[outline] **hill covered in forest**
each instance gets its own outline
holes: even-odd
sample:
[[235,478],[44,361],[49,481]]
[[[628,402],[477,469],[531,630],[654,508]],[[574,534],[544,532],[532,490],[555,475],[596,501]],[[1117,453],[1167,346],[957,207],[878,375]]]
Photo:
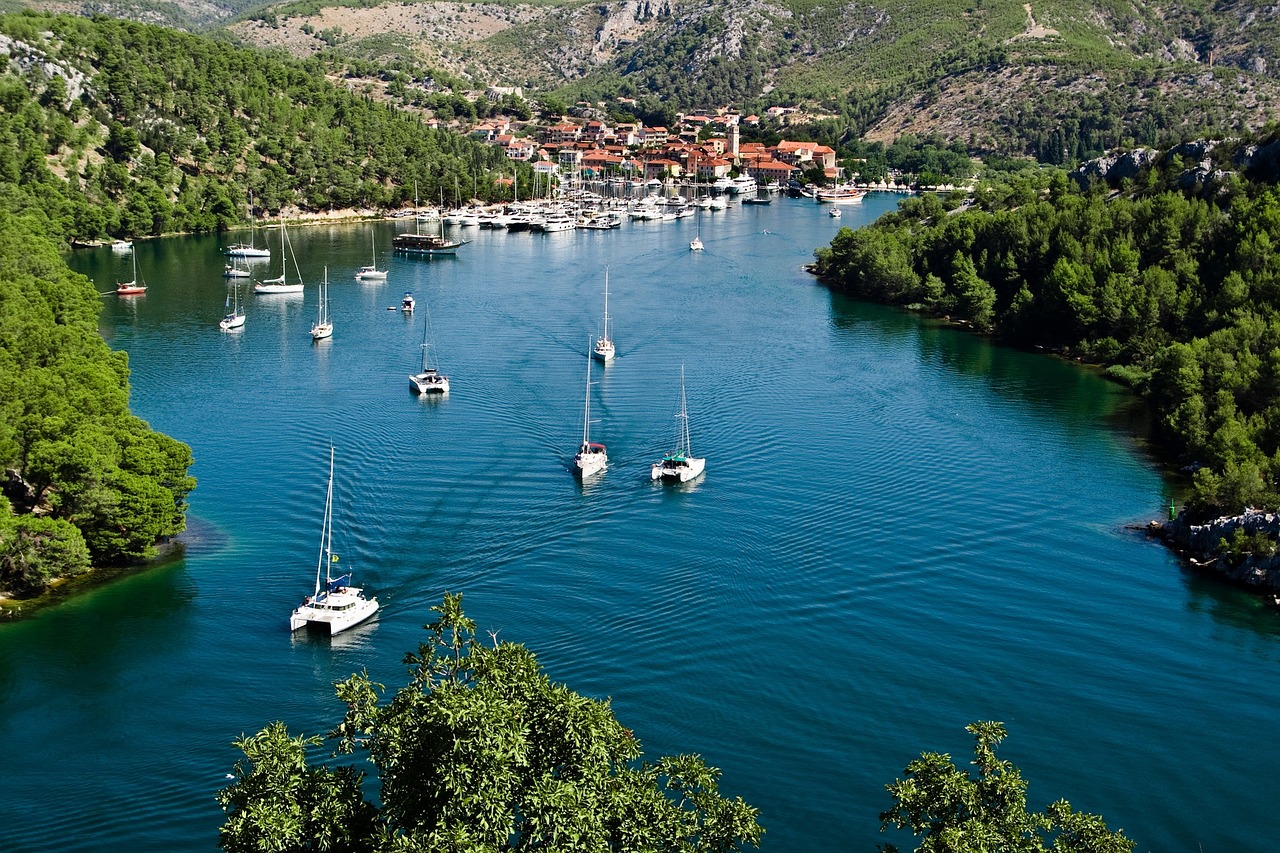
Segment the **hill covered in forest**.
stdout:
[[339,208],[391,209],[413,201],[415,185],[425,199],[467,188],[483,195],[494,192],[493,178],[514,169],[501,150],[426,125],[420,112],[399,111],[332,76],[321,61],[275,56],[166,28],[105,18],[17,14],[0,17],[0,87],[0,183],[7,189],[0,205],[15,213],[30,213],[46,225],[46,234],[62,240],[224,229],[244,222],[250,190],[263,214]]
[[[320,54],[373,62],[403,73],[402,83],[430,91],[455,84],[518,86],[565,100],[612,103],[619,97],[637,98],[673,111],[732,106],[757,113],[772,105],[798,107],[800,121],[825,142],[861,137],[886,141],[905,133],[962,141],[974,151],[1034,156],[1046,162],[1066,163],[1124,144],[1166,145],[1210,131],[1255,128],[1274,118],[1280,99],[1280,11],[1251,4],[1171,3],[1114,4],[1073,0],[1040,5],[1009,0],[881,0],[867,5],[826,0],[753,0],[749,2],[654,0],[499,2],[380,2],[376,0],[289,0],[280,4],[222,4],[223,17],[203,17],[206,25],[246,43],[282,49],[298,57]],[[111,7],[111,14],[132,14],[123,5]],[[148,11],[167,4],[147,0]]]
[[[1027,170],[1009,180],[978,187],[971,200],[924,195],[906,200],[899,210],[858,231],[842,229],[829,247],[818,250],[815,271],[833,286],[867,298],[907,306],[996,334],[1008,342],[1106,366],[1110,376],[1128,384],[1153,404],[1155,436],[1183,469],[1193,474],[1187,505],[1194,520],[1238,513],[1246,506],[1280,507],[1280,274],[1275,247],[1280,244],[1280,137],[1274,130],[1253,137],[1185,143],[1167,150],[1139,150],[1067,173],[1057,169]],[[1231,542],[1229,548],[1277,547]]]

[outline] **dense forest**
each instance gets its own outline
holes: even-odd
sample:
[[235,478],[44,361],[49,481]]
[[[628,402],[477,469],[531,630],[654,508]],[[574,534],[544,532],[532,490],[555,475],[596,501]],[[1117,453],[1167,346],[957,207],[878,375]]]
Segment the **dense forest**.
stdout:
[[97,565],[119,565],[153,556],[157,541],[185,529],[185,497],[195,484],[187,473],[192,460],[189,447],[156,431],[130,413],[127,354],[110,351],[98,331],[99,296],[88,279],[69,271],[53,242],[42,234],[46,223],[0,210],[0,471],[5,472],[0,499],[0,589],[17,597],[42,592],[53,578],[75,576]]
[[336,207],[395,208],[413,202],[416,190],[424,201],[462,196],[499,197],[504,190],[493,179],[517,169],[499,150],[447,131],[428,129],[420,115],[390,107],[329,78],[320,60],[296,61],[152,26],[108,19],[21,14],[0,17],[0,33],[9,36],[10,72],[0,77],[0,205],[11,211],[37,211],[47,223],[45,233],[58,239],[87,240],[107,235],[133,235],[222,230],[246,221],[248,193],[252,191],[261,217],[287,210],[313,211]]
[[1194,476],[1188,509],[1200,517],[1220,511],[1238,512],[1245,506],[1277,505],[1280,468],[1280,262],[1280,187],[1264,176],[1272,167],[1256,161],[1247,173],[1229,168],[1276,141],[1272,133],[1248,142],[1191,149],[1225,167],[1187,169],[1182,152],[1164,152],[1134,178],[1115,185],[1095,180],[1082,189],[1057,170],[1025,172],[1002,183],[979,186],[974,201],[925,195],[906,200],[897,212],[860,231],[841,230],[830,246],[817,251],[816,272],[832,285],[868,297],[963,321],[1015,344],[1061,353],[1106,366],[1110,375],[1133,386],[1154,405],[1161,440]]

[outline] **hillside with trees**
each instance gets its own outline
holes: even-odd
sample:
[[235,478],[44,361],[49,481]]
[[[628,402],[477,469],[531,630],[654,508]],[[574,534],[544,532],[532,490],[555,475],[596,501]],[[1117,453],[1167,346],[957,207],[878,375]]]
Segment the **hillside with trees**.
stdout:
[[295,0],[246,13],[227,30],[248,43],[277,46],[299,54],[372,59],[401,68],[403,86],[428,92],[450,76],[476,89],[491,84],[526,87],[526,96],[615,107],[617,97],[634,98],[655,124],[677,112],[729,106],[758,115],[774,104],[798,109],[789,120],[798,131],[829,144],[865,138],[889,143],[903,133],[962,142],[974,153],[1034,157],[1046,163],[1072,163],[1124,144],[1166,146],[1206,133],[1255,129],[1276,116],[1280,100],[1280,28],[1275,10],[1232,5],[1158,3],[1122,6],[1077,0],[1044,5],[1001,0],[978,3],[894,0],[855,5],[818,0],[776,0],[747,4],[722,2],[588,3],[578,0],[516,4],[329,2]]
[[905,200],[898,211],[857,232],[843,228],[829,246],[817,252],[816,272],[833,286],[867,297],[962,321],[1017,345],[1056,352],[1107,366],[1110,375],[1135,387],[1155,408],[1158,436],[1179,464],[1194,472],[1189,508],[1195,517],[1280,503],[1280,274],[1275,246],[1280,245],[1280,188],[1276,184],[1276,131],[1252,139],[1190,145],[1127,157],[1128,170],[1078,172],[1083,189],[1059,170],[1026,171],[1002,183],[979,186],[973,204],[926,195]]
[[98,331],[99,296],[87,278],[70,272],[35,214],[18,216],[0,209],[0,471],[4,471],[0,500],[0,590],[19,597],[43,592],[53,580],[83,574],[95,566],[117,566],[153,557],[156,543],[185,529],[186,495],[196,484],[187,472],[193,460],[188,446],[152,429],[129,411],[128,355],[110,351]]
[[247,220],[246,200],[251,190],[262,215],[335,208],[395,209],[413,201],[415,184],[424,200],[476,192],[483,198],[497,198],[505,190],[494,181],[515,169],[500,150],[424,125],[422,115],[393,109],[328,77],[320,60],[296,61],[154,26],[109,19],[23,14],[0,16],[0,38],[9,58],[0,82],[0,180],[8,189],[0,205],[13,212],[39,210],[51,238],[84,241],[107,235],[134,235],[225,230]]

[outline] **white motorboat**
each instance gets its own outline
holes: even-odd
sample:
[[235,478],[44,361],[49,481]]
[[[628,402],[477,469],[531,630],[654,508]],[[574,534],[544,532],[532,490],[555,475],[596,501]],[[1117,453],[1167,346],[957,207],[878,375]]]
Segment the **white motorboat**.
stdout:
[[704,249],[704,245],[699,236],[696,235],[694,239],[690,243],[690,251],[701,251]]
[[574,459],[575,465],[574,472],[579,479],[584,480],[606,470],[608,459],[605,445],[591,442],[590,437],[590,387],[591,365],[592,359],[587,357],[586,390],[584,408],[584,425],[582,442]]
[[228,312],[219,323],[220,330],[227,331],[242,328],[245,323],[245,315],[243,309],[238,300],[238,285],[233,285],[232,294],[227,295],[227,306]]
[[605,271],[604,300],[604,311],[602,325],[602,333],[596,340],[592,349],[592,355],[597,359],[606,363],[612,360],[616,354],[615,345],[610,336],[610,316],[608,312],[608,267]]
[[293,260],[298,282],[290,284],[287,279],[287,269],[290,260],[291,248],[287,234],[287,230],[282,219],[280,226],[281,234],[281,275],[275,278],[263,280],[254,284],[254,292],[258,294],[276,294],[299,293],[303,292],[304,288],[295,258]]
[[676,482],[687,482],[696,478],[704,473],[706,459],[692,456],[684,382],[684,370],[682,365],[681,373],[680,411],[677,415],[677,429],[676,446],[673,451],[664,455],[662,461],[652,464],[651,479]]
[[557,211],[548,214],[542,223],[541,230],[545,233],[555,233],[574,230],[577,226],[574,217],[565,211]]
[[385,280],[387,277],[387,270],[378,270],[377,265],[376,242],[376,237],[371,230],[372,263],[361,267],[355,275],[355,279],[364,281],[371,280]]
[[329,476],[314,593],[306,597],[301,605],[294,609],[290,617],[290,630],[295,631],[305,628],[333,635],[352,627],[372,617],[379,607],[376,598],[365,598],[362,589],[351,586],[351,572],[335,577],[331,575],[332,566],[339,562],[339,556],[332,553],[334,452],[331,446]]
[[110,247],[113,252],[123,253],[131,251],[133,248],[133,242],[128,240],[117,240],[110,244]]
[[319,304],[317,321],[311,329],[311,337],[316,341],[332,337],[333,332],[333,324],[329,315],[328,305],[327,265],[324,270],[324,277],[319,292]]
[[833,207],[828,210],[828,215],[833,218],[840,218],[842,214],[839,207]]
[[401,311],[408,313],[413,313],[415,306],[415,300],[411,293],[406,292],[401,303]]
[[423,340],[421,346],[422,353],[421,372],[409,376],[411,390],[420,395],[431,394],[448,394],[450,386],[448,377],[440,372],[439,365],[433,362],[430,351],[432,347],[430,314],[427,310],[424,325]]

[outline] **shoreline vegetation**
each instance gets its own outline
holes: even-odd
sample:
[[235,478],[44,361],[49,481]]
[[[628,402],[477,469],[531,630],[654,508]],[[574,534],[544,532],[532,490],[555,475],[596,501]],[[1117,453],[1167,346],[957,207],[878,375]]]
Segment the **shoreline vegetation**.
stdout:
[[1280,523],[1257,523],[1280,499],[1280,270],[1272,247],[1280,244],[1280,131],[1272,129],[1249,138],[1183,144],[1167,151],[1138,151],[1090,162],[1074,172],[1025,170],[1001,182],[980,184],[971,198],[924,196],[905,199],[896,211],[857,231],[842,229],[827,247],[817,249],[811,271],[825,284],[858,297],[913,310],[1015,346],[1097,366],[1148,403],[1153,413],[1153,448],[1159,462],[1189,479],[1183,507],[1174,523],[1151,525],[1176,553],[1247,587],[1277,589],[1280,571],[1254,571],[1276,556]]
[[129,566],[152,561],[162,544],[186,528],[186,496],[196,484],[188,472],[193,460],[190,447],[152,428],[129,411],[128,353],[112,351],[98,332],[99,295],[86,277],[72,272],[34,215],[17,216],[0,209],[0,472],[0,588],[12,599],[31,599],[48,590],[57,578],[59,588],[103,568]]

